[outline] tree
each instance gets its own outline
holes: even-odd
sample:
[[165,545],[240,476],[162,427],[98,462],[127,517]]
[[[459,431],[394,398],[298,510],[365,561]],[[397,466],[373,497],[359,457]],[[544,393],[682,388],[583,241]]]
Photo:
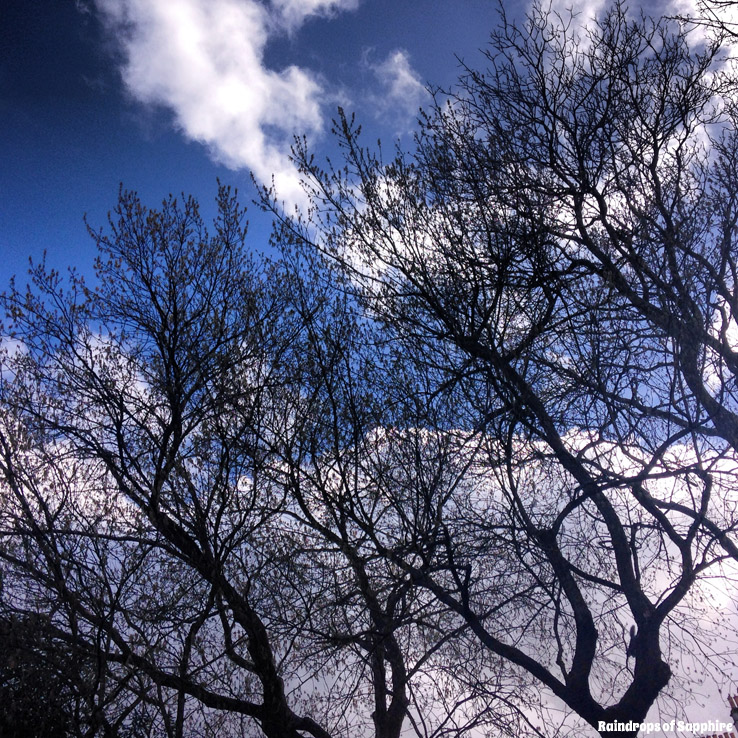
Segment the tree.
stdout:
[[[477,478],[476,490],[430,495],[436,515],[422,522],[389,485],[385,494],[420,533],[411,544],[363,525],[378,552],[465,623],[477,646],[528,672],[604,735],[636,735],[624,724],[641,722],[671,676],[679,639],[700,639],[688,626],[695,583],[726,561],[737,561],[735,508],[731,501],[738,441],[736,314],[736,86],[730,62],[722,58],[719,40],[690,48],[687,28],[667,19],[634,18],[618,3],[581,32],[571,20],[536,7],[522,29],[502,18],[481,72],[467,69],[458,89],[425,116],[414,153],[400,154],[389,164],[361,147],[354,123],[342,116],[337,129],[347,165],[324,173],[301,144],[295,150],[313,198],[310,220],[283,220],[285,236],[320,251],[342,271],[349,289],[370,320],[378,321],[415,376],[414,400],[422,409],[414,422],[438,433],[454,428],[478,438],[468,466]],[[455,407],[453,421],[433,426],[427,405]]]
[[30,738],[41,735],[63,738],[72,735],[71,723],[78,715],[76,708],[79,703],[75,682],[80,680],[82,670],[64,644],[55,642],[44,626],[43,620],[31,619],[24,621],[10,617],[0,620],[0,632],[4,646],[4,652],[0,664],[0,698],[3,709],[0,719],[0,736],[7,738]]
[[273,563],[258,547],[262,528],[279,510],[280,500],[260,492],[265,428],[270,416],[270,385],[280,386],[273,340],[281,296],[263,289],[262,276],[244,253],[244,215],[231,192],[220,189],[214,235],[205,230],[195,202],[167,200],[160,211],[147,211],[133,194],[123,193],[109,235],[94,233],[102,252],[96,266],[99,285],[92,291],[72,272],[68,289],[58,274],[39,265],[32,274],[35,287],[22,294],[14,289],[4,298],[14,337],[23,347],[5,366],[2,385],[3,423],[0,439],[4,485],[2,557],[10,565],[5,585],[11,605],[25,613],[33,591],[56,610],[52,623],[90,657],[100,661],[98,706],[106,710],[108,722],[120,723],[135,710],[156,713],[161,730],[173,736],[205,734],[217,729],[237,736],[253,718],[267,736],[328,735],[314,721],[291,710],[279,660],[285,656],[270,630],[266,581]]
[[351,120],[339,121],[346,169],[321,172],[302,145],[295,149],[314,203],[303,219],[277,215],[278,262],[247,253],[244,214],[233,192],[221,187],[213,232],[206,231],[194,201],[169,199],[152,211],[124,192],[106,231],[92,231],[100,250],[94,286],[37,265],[25,292],[13,286],[3,298],[7,319],[0,377],[0,546],[6,621],[44,624],[38,641],[86,666],[69,699],[81,705],[69,727],[80,736],[185,736],[460,736],[486,732],[542,736],[556,731],[535,725],[546,707],[542,687],[602,734],[631,736],[667,683],[685,651],[717,658],[702,627],[701,579],[718,575],[727,588],[736,557],[734,487],[737,447],[735,285],[736,168],[735,85],[717,41],[690,51],[688,30],[667,20],[633,19],[617,4],[580,38],[568,21],[536,9],[522,29],[502,20],[482,73],[468,70],[456,91],[427,114],[414,151],[387,163],[361,147]]
[[366,473],[387,474],[399,462],[380,453],[382,358],[359,350],[367,334],[340,292],[328,287],[334,275],[316,261],[261,263],[246,254],[244,215],[233,192],[221,187],[213,234],[205,229],[193,199],[165,201],[159,210],[147,210],[133,193],[123,193],[107,232],[91,231],[100,248],[94,289],[73,271],[67,281],[41,265],[32,269],[32,285],[23,292],[13,287],[3,298],[8,320],[0,386],[0,472],[2,479],[0,542],[6,611],[12,622],[43,622],[59,658],[67,647],[90,672],[74,694],[84,706],[69,723],[76,736],[317,736],[364,734],[395,738],[409,725],[418,736],[459,735],[474,725],[499,723],[514,735],[527,718],[514,706],[489,711],[490,701],[514,694],[520,680],[499,674],[497,691],[465,695],[463,682],[449,679],[449,663],[459,657],[458,624],[445,630],[446,610],[380,555],[344,509],[353,503],[379,525],[388,517],[352,493],[367,484]]

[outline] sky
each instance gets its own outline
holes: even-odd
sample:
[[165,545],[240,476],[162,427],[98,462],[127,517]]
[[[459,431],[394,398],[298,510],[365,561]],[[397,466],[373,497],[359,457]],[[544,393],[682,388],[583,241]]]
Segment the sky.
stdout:
[[[62,270],[71,265],[88,274],[96,250],[86,230],[84,216],[94,229],[105,225],[107,212],[114,207],[120,186],[137,191],[146,204],[156,207],[167,194],[191,193],[199,199],[206,217],[213,214],[217,180],[238,187],[245,204],[257,196],[250,177],[263,186],[274,176],[279,194],[288,203],[301,203],[296,173],[288,157],[293,136],[305,134],[318,159],[336,153],[330,130],[338,105],[357,116],[369,144],[380,138],[388,151],[395,141],[410,146],[418,109],[431,101],[427,86],[449,89],[460,73],[460,59],[473,68],[482,65],[481,52],[497,19],[495,0],[19,0],[0,0],[0,293],[14,274],[24,283],[29,258],[38,262],[46,251],[48,265]],[[714,684],[701,689],[704,705],[689,707],[692,719],[725,719],[728,713]],[[251,246],[256,252],[268,248],[269,218],[251,206]],[[601,0],[576,0],[585,19],[595,12]],[[509,16],[521,18],[526,5],[507,2]],[[684,8],[674,2],[662,8],[671,13]]]
[[[139,192],[145,203],[155,206],[170,193],[194,194],[210,216],[218,180],[238,187],[245,203],[256,197],[250,174],[261,184],[269,184],[273,175],[281,197],[289,204],[302,200],[297,177],[288,157],[294,135],[305,135],[319,160],[336,150],[329,128],[339,106],[356,115],[371,143],[380,138],[388,151],[395,141],[409,146],[419,107],[431,101],[426,87],[449,89],[461,73],[460,60],[474,68],[484,64],[481,53],[497,20],[498,0],[0,0],[0,292],[14,273],[23,278],[30,257],[38,261],[46,250],[50,266],[87,268],[95,254],[82,217],[98,229],[115,204],[120,186]],[[252,246],[257,251],[268,243],[269,221],[251,208]],[[573,5],[586,21],[606,0],[551,0],[563,8]],[[510,18],[521,18],[528,3],[503,0]],[[694,0],[665,0],[671,12]]]
[[[296,174],[287,157],[293,136],[306,134],[317,156],[326,156],[334,145],[329,131],[339,105],[358,116],[370,141],[409,143],[419,107],[430,101],[426,85],[451,86],[459,73],[459,57],[475,63],[495,21],[494,3],[489,0],[263,0],[1,0],[0,13],[0,292],[13,274],[24,277],[30,257],[38,261],[46,249],[50,266],[88,268],[95,250],[83,223],[84,214],[95,228],[105,225],[107,212],[116,204],[119,186],[138,191],[145,203],[155,206],[170,193],[195,194],[210,215],[218,180],[238,187],[244,203],[255,197],[250,172],[263,185],[274,175],[281,195],[288,203],[300,200]],[[252,247],[258,250],[266,244],[270,224],[251,207]]]

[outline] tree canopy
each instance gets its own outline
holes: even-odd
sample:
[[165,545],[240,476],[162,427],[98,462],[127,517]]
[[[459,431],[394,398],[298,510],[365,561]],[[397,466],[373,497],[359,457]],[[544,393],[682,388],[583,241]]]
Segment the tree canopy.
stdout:
[[344,155],[343,168],[321,168],[299,141],[294,150],[312,204],[308,212],[290,218],[265,191],[262,206],[274,213],[276,258],[256,258],[246,248],[245,214],[234,192],[220,187],[214,228],[206,230],[193,199],[168,199],[155,211],[124,191],[106,230],[91,231],[99,246],[95,284],[36,266],[26,291],[12,287],[3,297],[7,317],[0,383],[0,559],[4,623],[44,623],[39,643],[56,643],[81,663],[78,677],[58,676],[76,706],[69,728],[81,736],[372,736],[553,735],[552,699],[603,735],[634,736],[637,730],[602,727],[643,721],[687,654],[718,662],[724,649],[711,644],[721,613],[711,612],[703,583],[714,577],[731,594],[736,563],[738,415],[737,247],[738,179],[735,77],[720,36],[707,39],[677,20],[634,17],[617,3],[586,28],[537,7],[520,27],[501,17],[480,70],[466,69],[457,87],[424,113],[414,148],[389,160],[363,146],[355,122],[341,113],[335,129]]

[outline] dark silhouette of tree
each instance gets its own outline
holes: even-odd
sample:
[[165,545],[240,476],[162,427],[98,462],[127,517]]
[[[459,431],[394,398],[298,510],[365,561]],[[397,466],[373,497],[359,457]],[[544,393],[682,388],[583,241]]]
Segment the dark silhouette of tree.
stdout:
[[[735,80],[716,40],[689,47],[689,30],[674,21],[633,17],[618,3],[585,30],[554,13],[535,8],[522,28],[502,19],[487,53],[487,70],[467,70],[458,88],[423,118],[416,149],[387,163],[361,146],[354,123],[342,116],[336,128],[345,156],[345,169],[321,171],[302,144],[295,149],[314,201],[310,221],[283,221],[284,233],[315,248],[342,270],[348,290],[414,372],[417,405],[444,403],[456,409],[455,427],[478,439],[468,461],[483,490],[431,494],[432,519],[410,511],[389,484],[386,491],[398,517],[410,515],[416,534],[409,544],[365,523],[377,551],[463,621],[479,647],[526,671],[604,735],[634,735],[638,731],[605,724],[640,723],[671,677],[677,631],[691,638],[686,626],[694,582],[725,559],[738,560],[734,533],[738,522],[730,499],[738,444],[736,282],[736,187]],[[429,428],[425,409],[414,422]]]
[[[244,717],[256,720],[266,736],[328,735],[314,721],[291,710],[279,663],[283,656],[270,633],[259,571],[273,565],[259,551],[259,535],[267,520],[279,510],[280,499],[256,493],[263,453],[259,436],[269,414],[268,387],[277,374],[272,315],[279,315],[281,295],[263,291],[260,276],[242,248],[246,226],[234,196],[222,188],[214,234],[206,233],[194,201],[166,201],[160,211],[147,211],[133,194],[123,194],[108,235],[96,234],[101,254],[96,266],[99,285],[92,291],[73,273],[66,288],[58,274],[39,265],[33,272],[34,289],[5,296],[14,335],[24,346],[3,379],[2,400],[6,413],[0,440],[6,489],[5,530],[10,535],[2,556],[44,591],[53,592],[79,647],[91,654],[104,653],[106,676],[101,691],[128,683],[111,709],[126,714],[135,700],[157,706],[167,735],[193,734],[207,722],[207,709],[235,715],[221,730],[239,735]],[[204,708],[193,714],[192,699]]]
[[[3,479],[0,554],[5,566],[6,608],[18,620],[39,612],[60,644],[66,643],[92,670],[83,696],[87,717],[72,721],[79,735],[154,736],[214,735],[325,736],[367,731],[381,738],[396,738],[407,725],[418,735],[458,735],[472,726],[497,723],[514,735],[527,719],[511,700],[521,680],[499,673],[494,694],[480,689],[470,698],[463,680],[449,676],[461,623],[445,629],[446,609],[389,564],[343,508],[355,504],[369,515],[361,524],[384,522],[353,494],[379,461],[370,432],[384,425],[379,381],[383,360],[362,350],[367,332],[332,282],[332,272],[317,262],[258,263],[246,253],[244,215],[232,192],[221,188],[213,233],[206,232],[194,201],[167,200],[158,211],[145,208],[134,194],[123,192],[107,233],[92,231],[100,249],[94,289],[72,272],[67,281],[41,265],[32,270],[33,283],[24,293],[14,287],[3,297],[9,323],[0,384],[0,470]],[[510,704],[490,712],[490,703],[506,695]]]
[[0,735],[4,738],[33,738],[44,735],[54,738],[66,738],[75,734],[71,728],[75,715],[75,696],[71,686],[76,676],[68,648],[50,638],[42,621],[33,619],[21,620],[10,617],[0,620],[0,641],[2,648],[0,664]]
[[99,247],[95,284],[36,265],[30,287],[6,292],[0,387],[0,559],[3,569],[3,623],[22,630],[28,660],[0,662],[3,690],[48,679],[60,687],[36,717],[60,713],[74,736],[377,736],[545,735],[546,693],[605,735],[631,736],[669,680],[681,655],[698,650],[711,659],[700,579],[728,575],[737,558],[734,490],[738,444],[736,278],[737,161],[734,82],[717,40],[691,50],[685,25],[631,17],[617,4],[585,31],[554,14],[535,9],[522,28],[500,19],[482,72],[468,69],[457,88],[424,116],[414,150],[387,163],[361,146],[352,120],[338,121],[345,169],[324,171],[297,145],[313,207],[301,220],[276,213],[279,260],[257,259],[247,253],[244,213],[231,190],[220,188],[214,229],[208,233],[192,198],[150,210],[124,192],[106,231],[91,231]]

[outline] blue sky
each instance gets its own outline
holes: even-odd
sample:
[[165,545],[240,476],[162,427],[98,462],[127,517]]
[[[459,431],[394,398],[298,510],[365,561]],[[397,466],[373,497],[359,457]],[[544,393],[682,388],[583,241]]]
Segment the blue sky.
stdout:
[[[238,187],[246,203],[254,197],[249,172],[265,184],[274,172],[281,195],[289,201],[300,198],[295,175],[287,158],[293,135],[307,133],[312,149],[320,159],[332,151],[330,123],[339,105],[358,116],[369,143],[381,138],[388,151],[396,139],[409,146],[417,107],[430,102],[424,86],[451,87],[460,72],[458,57],[475,68],[497,18],[497,0],[1,0],[0,15],[0,292],[13,274],[25,275],[29,256],[37,260],[46,249],[51,266],[88,268],[95,251],[83,224],[84,213],[99,228],[116,201],[119,185],[138,191],[145,202],[156,206],[169,192],[194,194],[210,215],[217,179]],[[584,21],[605,5],[605,0],[551,0],[559,8],[575,7]],[[268,219],[251,208],[252,246],[258,250],[267,243]],[[688,12],[695,0],[644,0],[650,12]],[[503,0],[509,17],[521,19],[529,3]]]
[[[24,278],[29,256],[37,260],[46,249],[51,266],[88,269],[95,251],[82,223],[85,212],[92,226],[101,226],[116,201],[119,184],[138,191],[146,202],[155,205],[170,192],[195,194],[207,210],[215,195],[216,179],[237,186],[246,202],[254,196],[249,171],[264,183],[274,171],[284,198],[298,198],[295,176],[286,157],[293,134],[307,133],[318,157],[331,152],[330,122],[339,104],[359,117],[370,142],[380,138],[389,146],[396,137],[408,143],[418,107],[428,102],[425,85],[451,86],[459,71],[456,55],[474,64],[495,21],[495,3],[489,0],[264,0],[4,0],[0,12],[0,280],[3,290],[12,274]],[[263,248],[270,228],[266,218],[251,208],[252,246]]]
[[[0,292],[14,273],[24,280],[29,256],[38,261],[45,249],[53,267],[75,266],[88,273],[95,251],[82,220],[85,213],[94,228],[104,225],[107,211],[115,205],[120,182],[154,206],[170,192],[194,194],[211,216],[217,178],[238,187],[246,203],[255,196],[249,173],[265,184],[274,171],[283,197],[300,199],[287,153],[293,135],[306,133],[318,158],[332,153],[330,123],[339,105],[356,114],[370,143],[381,137],[387,150],[396,139],[409,146],[418,106],[429,103],[425,84],[449,88],[460,72],[457,55],[474,68],[482,63],[480,51],[496,21],[495,0],[31,0],[2,0],[0,7]],[[703,688],[706,706],[689,708],[695,719],[724,718],[724,706],[713,685]],[[251,245],[256,251],[267,247],[269,219],[251,207]],[[601,0],[576,0],[585,19],[601,4]],[[526,5],[506,2],[509,15],[521,18]],[[672,12],[684,9],[686,0],[674,0],[660,9]]]

